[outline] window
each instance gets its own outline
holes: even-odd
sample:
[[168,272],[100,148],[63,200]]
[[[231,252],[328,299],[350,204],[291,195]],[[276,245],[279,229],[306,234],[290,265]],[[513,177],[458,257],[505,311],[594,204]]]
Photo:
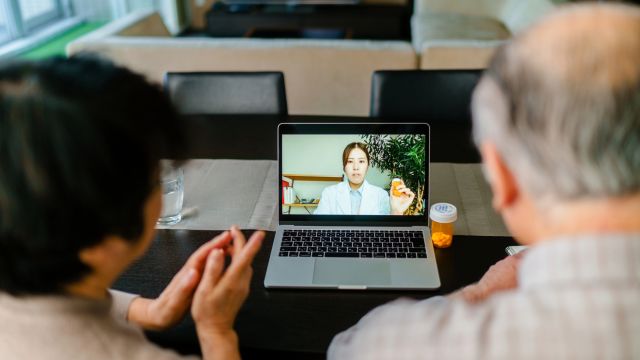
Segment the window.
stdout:
[[101,22],[111,20],[139,9],[158,9],[161,0],[0,0],[0,59],[11,58],[44,44],[60,34],[84,22]]
[[6,13],[6,11],[1,11],[4,10],[0,4],[0,44],[1,44],[9,40],[9,34],[7,26]]
[[19,7],[24,30],[28,32],[33,29],[50,22],[58,18],[62,17],[61,7],[59,1],[53,0],[18,0]]
[[68,0],[0,0],[0,44],[12,40],[23,38],[35,32],[35,30],[45,25],[51,24],[63,18],[62,3],[60,2]]

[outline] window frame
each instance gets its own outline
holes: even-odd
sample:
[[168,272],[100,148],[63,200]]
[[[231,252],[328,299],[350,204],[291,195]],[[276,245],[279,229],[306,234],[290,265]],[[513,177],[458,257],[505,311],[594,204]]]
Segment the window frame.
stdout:
[[[54,7],[53,9],[27,20],[23,19],[22,16],[19,18],[22,22],[25,35],[40,27],[51,23],[57,19],[63,19],[64,15],[62,4],[60,0],[52,0]],[[18,7],[20,7],[19,0],[8,0],[15,2]]]
[[0,33],[0,44],[4,44],[9,42],[13,40],[18,36],[19,30],[17,25],[15,21],[15,15],[13,7],[11,3],[7,0],[0,0],[0,11],[4,14],[4,23],[2,27],[0,27],[4,30]]
[[3,32],[0,32],[0,45],[4,45],[12,41],[27,37],[39,29],[45,26],[50,25],[60,20],[64,20],[66,13],[62,0],[53,0],[54,8],[44,13],[29,19],[23,19],[21,10],[19,0],[0,0],[0,9],[5,15],[4,21]]
[[8,28],[6,25],[0,25],[0,45],[7,43],[11,40],[11,37],[9,33]]

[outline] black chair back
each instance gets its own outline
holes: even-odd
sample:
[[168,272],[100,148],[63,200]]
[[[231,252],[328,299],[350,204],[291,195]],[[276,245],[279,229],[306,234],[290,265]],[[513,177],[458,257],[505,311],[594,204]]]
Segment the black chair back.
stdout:
[[372,82],[370,116],[384,118],[419,118],[431,123],[436,122],[461,122],[470,123],[471,116],[470,112],[471,96],[483,70],[391,70],[389,71],[377,71],[373,73]]
[[288,115],[284,78],[283,72],[167,72],[164,78],[164,87],[180,114],[209,114],[232,115],[249,114],[272,115]]

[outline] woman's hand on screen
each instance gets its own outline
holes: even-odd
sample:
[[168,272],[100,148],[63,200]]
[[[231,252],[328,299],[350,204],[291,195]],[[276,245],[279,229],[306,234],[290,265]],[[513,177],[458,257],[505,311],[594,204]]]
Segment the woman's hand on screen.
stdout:
[[399,196],[394,196],[392,191],[390,191],[390,199],[391,215],[402,215],[409,207],[415,198],[415,194],[407,187],[403,184],[397,186],[396,190],[402,194]]

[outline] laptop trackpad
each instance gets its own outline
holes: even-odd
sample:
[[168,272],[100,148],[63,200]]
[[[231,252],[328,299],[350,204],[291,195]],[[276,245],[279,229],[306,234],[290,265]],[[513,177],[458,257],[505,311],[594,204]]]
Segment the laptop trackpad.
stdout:
[[355,261],[345,261],[345,259],[316,259],[315,263],[313,279],[313,284],[340,285],[386,285],[390,284],[390,269],[389,262],[385,261],[359,259]]

